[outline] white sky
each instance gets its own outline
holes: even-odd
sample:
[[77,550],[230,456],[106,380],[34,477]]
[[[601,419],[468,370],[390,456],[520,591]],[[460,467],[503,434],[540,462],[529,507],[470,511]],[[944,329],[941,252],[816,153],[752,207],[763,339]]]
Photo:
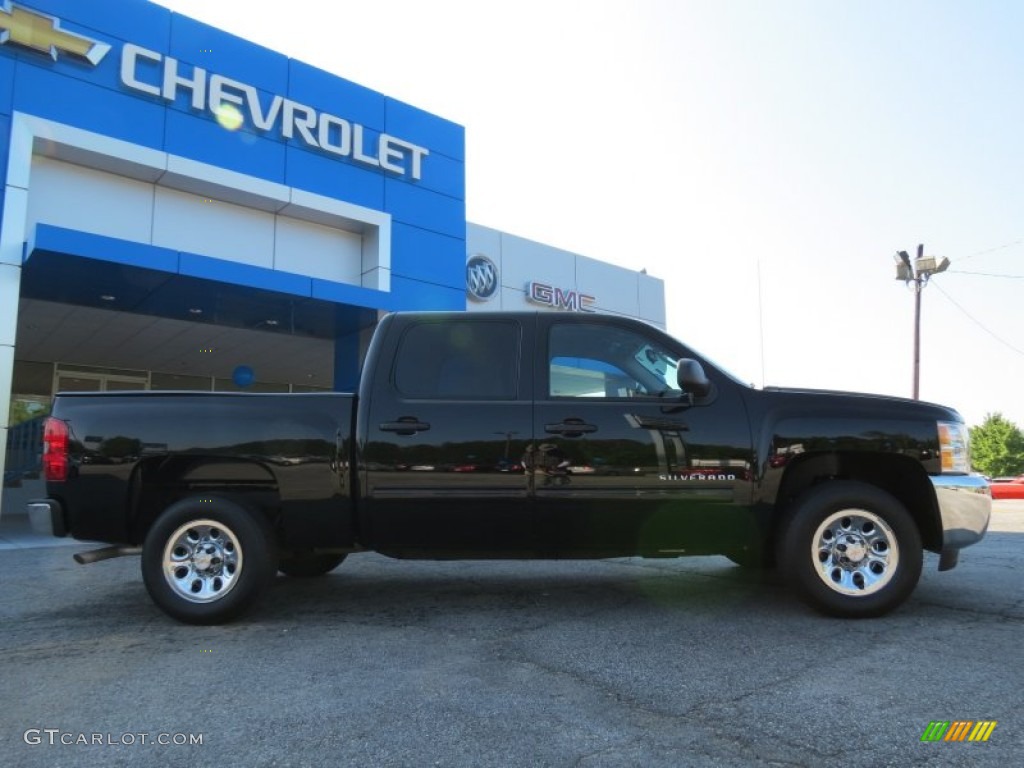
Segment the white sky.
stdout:
[[[895,277],[892,255],[898,249],[950,257],[953,266],[927,287],[923,296],[921,398],[955,406],[972,425],[998,410],[1024,428],[1024,280],[963,274],[957,270],[1024,277],[1024,2],[915,0],[616,0],[486,2],[446,0],[288,0],[160,0],[167,7],[462,124],[467,140],[467,217],[471,221],[664,278],[669,331],[750,382],[911,394],[913,297]],[[759,270],[763,323],[758,321]]]

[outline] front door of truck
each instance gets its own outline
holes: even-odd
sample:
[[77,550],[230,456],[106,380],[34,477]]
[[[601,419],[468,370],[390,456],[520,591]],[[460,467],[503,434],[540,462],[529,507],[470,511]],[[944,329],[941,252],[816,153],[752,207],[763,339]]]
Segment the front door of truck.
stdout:
[[532,371],[533,321],[511,318],[469,319],[465,322],[419,318],[400,330],[389,353],[395,362],[390,371],[378,370],[369,411],[367,439],[362,449],[366,510],[363,520],[374,549],[412,554],[507,556],[534,555],[533,505],[520,459],[532,436]]
[[534,442],[527,446],[526,463],[536,491],[539,540],[543,549],[555,556],[607,556],[635,554],[667,555],[726,549],[733,537],[741,539],[751,487],[751,434],[737,383],[708,369],[712,384],[710,395],[690,401],[677,387],[678,361],[693,354],[655,329],[634,322],[551,314],[541,316],[538,332],[538,362],[535,378]]

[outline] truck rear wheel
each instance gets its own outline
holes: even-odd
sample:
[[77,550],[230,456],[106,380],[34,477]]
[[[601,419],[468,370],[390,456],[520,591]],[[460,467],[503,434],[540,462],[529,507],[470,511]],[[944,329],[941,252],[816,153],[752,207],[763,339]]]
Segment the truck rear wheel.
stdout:
[[901,503],[882,489],[857,481],[831,481],[810,489],[797,500],[779,542],[778,562],[789,582],[801,598],[821,612],[838,617],[858,618],[882,615],[900,606],[913,591],[920,577],[922,566],[922,544],[916,523]]
[[153,601],[170,616],[188,624],[215,624],[230,620],[249,608],[270,584],[277,570],[277,548],[269,526],[258,515],[226,499],[212,498],[189,498],[169,506],[152,526],[144,541],[141,564],[144,583]]
[[304,552],[283,552],[277,569],[282,573],[292,578],[313,578],[325,575],[340,565],[346,558],[346,554],[335,554]]

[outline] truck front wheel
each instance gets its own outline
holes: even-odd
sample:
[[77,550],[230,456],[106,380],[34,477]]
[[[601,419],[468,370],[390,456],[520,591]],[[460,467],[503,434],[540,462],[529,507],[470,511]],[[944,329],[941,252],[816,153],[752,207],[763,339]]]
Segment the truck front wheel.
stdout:
[[790,583],[802,599],[821,612],[834,616],[856,618],[880,616],[900,606],[914,590],[922,571],[922,544],[916,523],[898,500],[880,488],[857,481],[832,481],[810,488],[796,501],[779,542],[778,562]]
[[144,542],[141,563],[144,583],[152,599],[165,612],[180,621],[191,624],[216,624],[230,620],[249,608],[270,584],[277,570],[277,552],[274,539],[269,527],[258,515],[226,499],[212,498],[190,498],[172,504],[154,523]]

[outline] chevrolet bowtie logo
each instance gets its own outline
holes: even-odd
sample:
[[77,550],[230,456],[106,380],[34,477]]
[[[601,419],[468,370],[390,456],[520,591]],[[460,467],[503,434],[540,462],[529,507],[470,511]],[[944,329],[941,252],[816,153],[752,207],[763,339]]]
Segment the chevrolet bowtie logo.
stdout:
[[99,64],[109,50],[110,46],[83,36],[65,31],[60,28],[60,21],[54,17],[36,12],[4,1],[0,6],[0,44],[12,43],[48,55],[57,60],[59,52],[90,63],[94,66]]

